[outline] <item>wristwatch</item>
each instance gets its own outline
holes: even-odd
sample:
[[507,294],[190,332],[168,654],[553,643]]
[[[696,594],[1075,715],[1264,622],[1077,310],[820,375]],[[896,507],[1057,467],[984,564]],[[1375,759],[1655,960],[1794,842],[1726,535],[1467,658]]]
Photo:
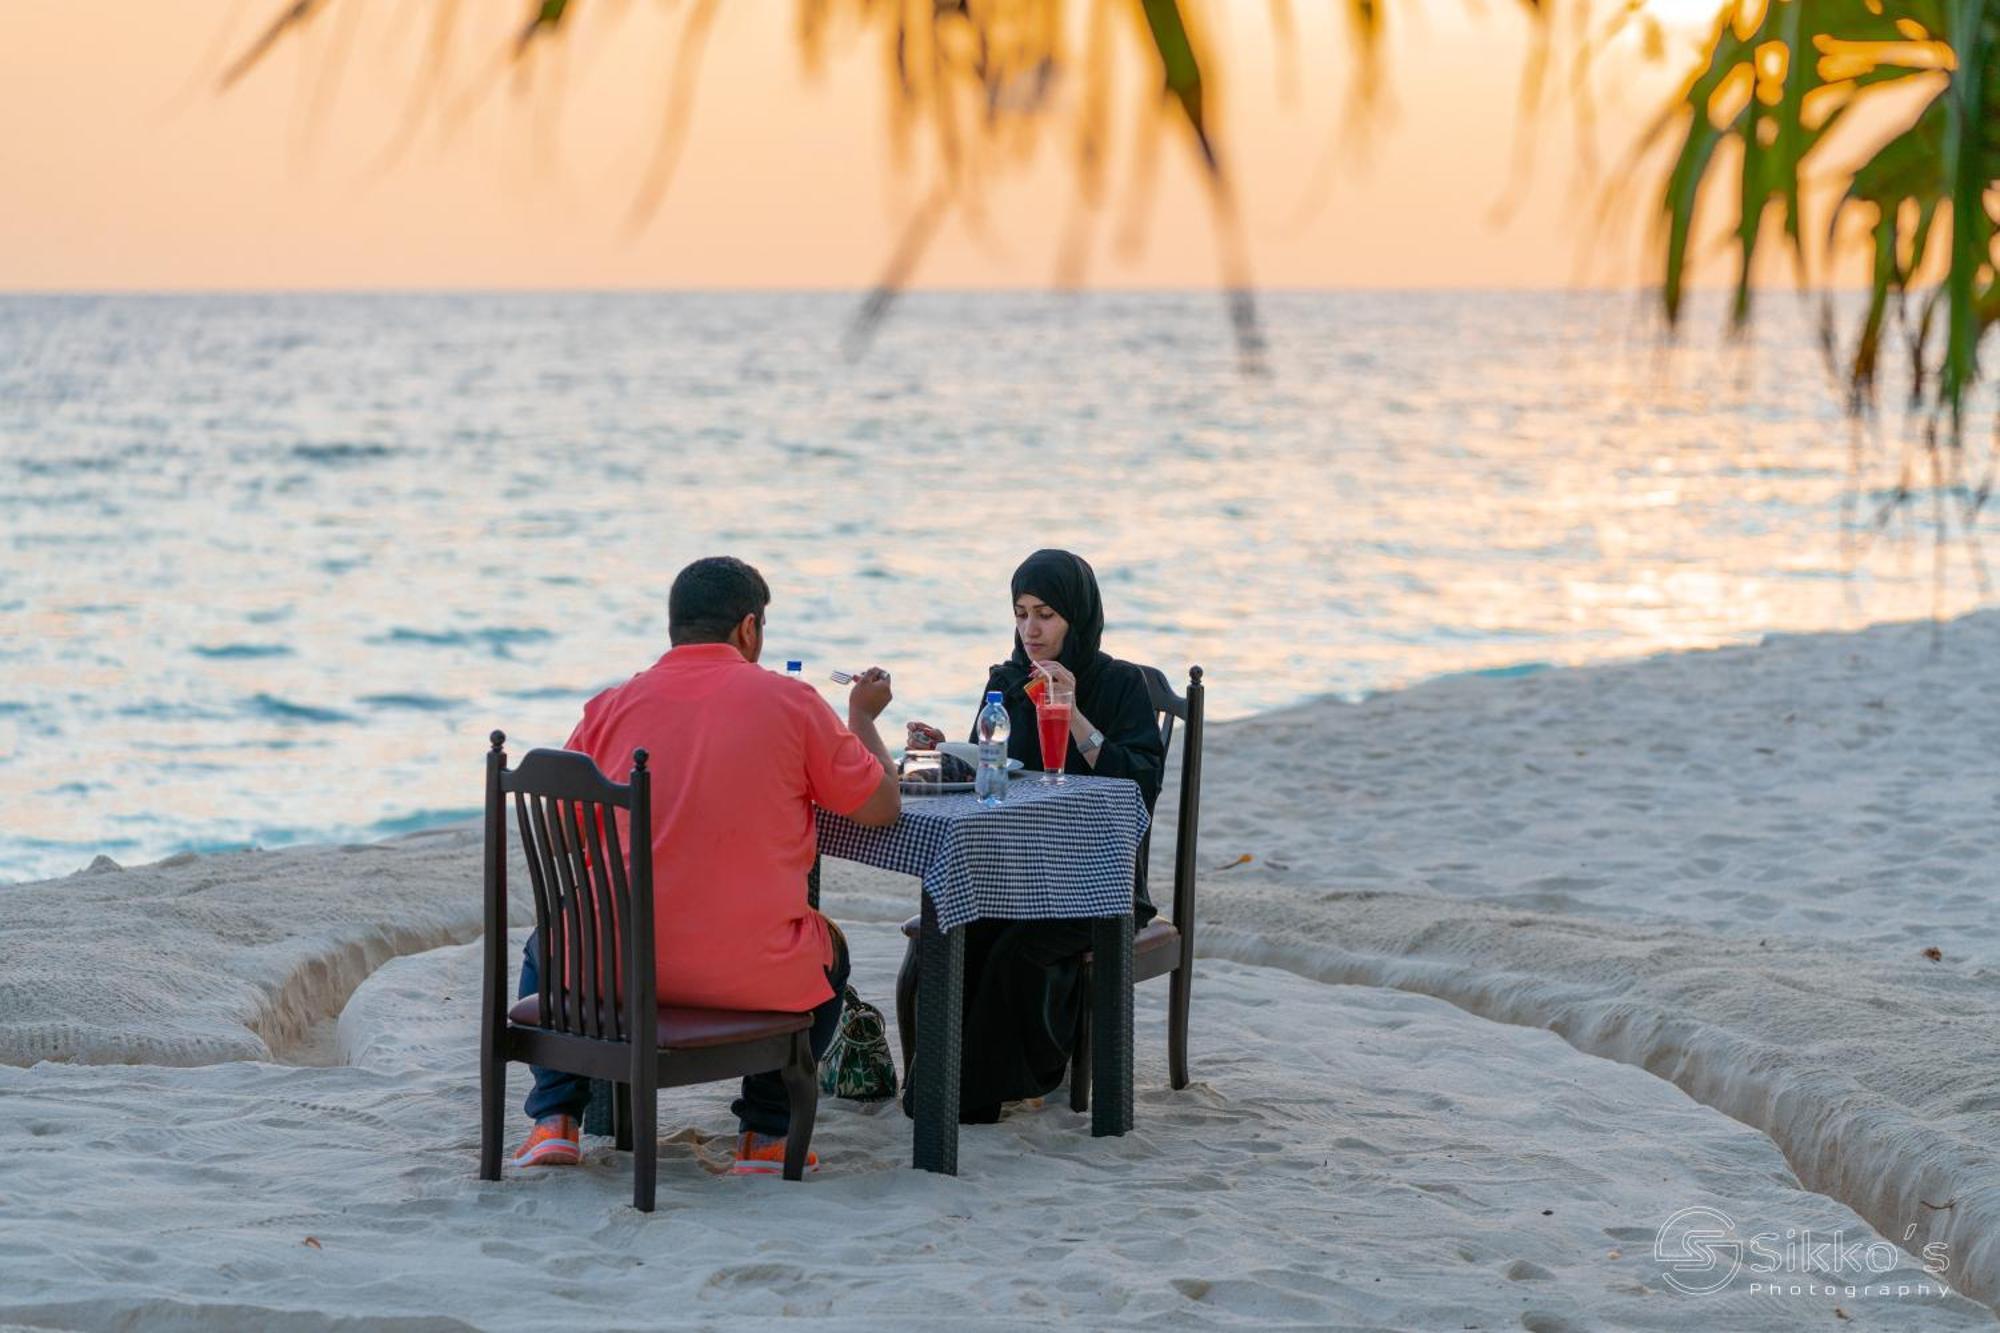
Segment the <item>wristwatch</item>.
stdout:
[[1101,748],[1105,740],[1103,733],[1093,729],[1079,748],[1081,752],[1088,754]]

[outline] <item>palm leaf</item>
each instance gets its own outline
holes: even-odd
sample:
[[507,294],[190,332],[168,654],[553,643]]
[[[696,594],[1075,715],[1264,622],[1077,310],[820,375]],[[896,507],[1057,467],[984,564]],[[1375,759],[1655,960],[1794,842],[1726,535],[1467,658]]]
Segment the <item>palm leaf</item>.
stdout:
[[[1802,281],[1806,275],[1801,183],[1819,166],[1814,153],[1863,99],[1916,77],[1942,84],[1905,125],[1852,170],[1827,226],[1828,247],[1846,217],[1866,215],[1871,287],[1847,370],[1851,405],[1860,409],[1874,395],[1885,323],[1896,303],[1926,267],[1940,216],[1950,236],[1942,284],[1914,328],[1912,393],[1950,416],[1952,441],[1958,440],[1964,398],[1978,375],[1977,348],[2000,303],[1993,266],[1994,223],[1984,199],[2000,182],[2000,0],[1770,0],[1760,7],[1733,4],[1720,18],[1700,68],[1653,136],[1679,130],[1680,142],[1661,197],[1667,228],[1662,260],[1664,301],[1670,320],[1681,314],[1693,226],[1721,146],[1731,144],[1742,154],[1735,200],[1736,298],[1732,317],[1738,324],[1750,318],[1751,276],[1770,210],[1776,209]],[[1944,344],[1932,360],[1932,331],[1941,325]]]
[[321,9],[326,0],[290,0],[252,42],[249,47],[225,68],[218,81],[219,88],[225,90],[242,78],[289,34],[300,29]]
[[530,13],[515,39],[513,53],[517,61],[525,56],[533,43],[539,38],[553,36],[560,28],[571,7],[571,0],[528,0]]
[[1201,71],[1177,0],[1142,0],[1143,15],[1156,53],[1161,62],[1166,90],[1179,106],[1194,134],[1207,167],[1212,174],[1220,174],[1220,166],[1205,120]]
[[2000,25],[2000,7],[1977,0],[1952,0],[1946,34],[1957,60],[1944,101],[1947,113],[1942,157],[1952,228],[1950,260],[1945,281],[1947,324],[1941,393],[1951,412],[1955,436],[1960,431],[1964,396],[1977,374],[1977,346],[1987,324],[1981,320],[1981,303],[1994,297],[1992,258],[1993,222],[1984,197],[2000,178],[2000,154],[1995,153],[1993,115],[2000,112],[2000,58],[1995,51],[1996,25]]

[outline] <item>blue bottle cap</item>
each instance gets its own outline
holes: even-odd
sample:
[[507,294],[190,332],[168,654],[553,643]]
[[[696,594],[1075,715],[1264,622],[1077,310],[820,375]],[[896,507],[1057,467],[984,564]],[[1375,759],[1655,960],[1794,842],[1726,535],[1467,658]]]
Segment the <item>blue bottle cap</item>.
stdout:
[[803,667],[802,661],[796,660],[787,660],[785,669],[789,672],[797,672],[802,671]]
[[1004,699],[1001,691],[989,691],[986,695],[986,703],[993,703],[1000,702]]

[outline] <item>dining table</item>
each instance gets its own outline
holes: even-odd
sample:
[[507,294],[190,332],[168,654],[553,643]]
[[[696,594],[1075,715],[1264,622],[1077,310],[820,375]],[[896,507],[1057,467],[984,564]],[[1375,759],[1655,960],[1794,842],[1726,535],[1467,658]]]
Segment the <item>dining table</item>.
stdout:
[[1133,1126],[1133,999],[1134,874],[1149,817],[1139,786],[1127,779],[1075,774],[1056,784],[1031,771],[1013,775],[1003,801],[988,807],[972,791],[905,792],[900,816],[893,824],[870,828],[823,809],[816,811],[818,853],[912,876],[921,884],[915,1055],[913,1165],[920,1170],[957,1174],[960,1063],[979,1054],[961,1049],[965,928],[980,920],[1088,919],[1092,923],[1091,1070],[1091,1131],[1094,1136],[1123,1135]]

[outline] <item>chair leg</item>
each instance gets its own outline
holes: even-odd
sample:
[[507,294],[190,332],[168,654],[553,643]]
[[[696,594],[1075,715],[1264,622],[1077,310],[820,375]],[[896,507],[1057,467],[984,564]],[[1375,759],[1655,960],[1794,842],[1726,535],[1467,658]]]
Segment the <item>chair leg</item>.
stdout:
[[505,1087],[505,1060],[482,1053],[480,1074],[481,1088],[481,1138],[479,1176],[481,1180],[496,1181],[501,1177],[501,1156]]
[[613,1131],[616,1150],[630,1152],[633,1145],[633,1118],[630,1083],[618,1083],[613,1086],[612,1103]]
[[1188,1028],[1191,993],[1192,963],[1184,960],[1170,975],[1170,1008],[1168,1033],[1171,1087],[1176,1090],[1185,1089],[1189,1083],[1187,1060]]
[[906,946],[906,952],[898,975],[895,994],[895,1011],[902,1057],[902,1076],[906,1087],[909,1082],[916,1042],[916,1029],[915,1004],[920,971],[918,959],[918,941],[908,940]]
[[814,1127],[818,1089],[817,1069],[812,1055],[809,1034],[801,1032],[794,1035],[791,1057],[781,1074],[786,1091],[790,1116],[783,1175],[785,1180],[802,1180]]
[[625,1088],[629,1095],[634,1169],[634,1208],[640,1212],[651,1213],[655,1207],[657,1160],[657,1068],[641,1070],[638,1078]]
[[1069,1069],[1070,1110],[1077,1113],[1088,1112],[1090,1103],[1091,1067],[1091,1030],[1090,969],[1086,966],[1082,972],[1083,991]]
[[614,1115],[613,1104],[616,1094],[615,1085],[608,1080],[593,1079],[588,1082],[588,1098],[581,1120],[581,1131],[588,1135],[607,1136],[614,1135]]

